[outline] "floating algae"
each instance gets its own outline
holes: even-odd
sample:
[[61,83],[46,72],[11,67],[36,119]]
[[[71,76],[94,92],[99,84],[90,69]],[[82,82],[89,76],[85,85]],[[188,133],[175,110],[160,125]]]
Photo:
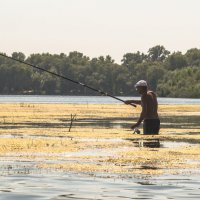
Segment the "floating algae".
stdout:
[[[200,114],[200,110],[199,106],[183,106],[161,105],[159,108],[161,120],[161,134],[156,136],[137,135],[133,134],[129,127],[138,117],[140,112],[140,108],[132,109],[125,105],[92,105],[58,104],[54,105],[50,104],[22,104],[0,104],[1,109],[0,116],[2,120],[0,123],[0,154],[2,163],[11,162],[9,166],[16,165],[13,163],[33,162],[36,169],[54,169],[79,172],[94,172],[140,174],[181,173],[186,170],[191,172],[200,167],[198,161],[200,153],[198,144],[200,139],[198,119]],[[69,133],[70,115],[75,113],[78,117]]]

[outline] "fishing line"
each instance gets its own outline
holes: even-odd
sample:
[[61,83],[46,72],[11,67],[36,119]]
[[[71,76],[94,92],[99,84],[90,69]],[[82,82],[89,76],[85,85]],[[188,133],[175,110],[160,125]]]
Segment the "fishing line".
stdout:
[[[100,93],[101,95],[108,96],[124,103],[125,103],[125,101],[117,97],[107,93],[103,91],[92,87],[85,84],[72,79],[62,75],[55,73],[39,67],[24,61],[11,57],[4,54],[0,53],[0,56],[10,59],[15,61],[26,65],[27,66],[31,66],[31,67],[42,71],[58,77],[69,81],[82,86],[89,89],[94,91]],[[136,107],[136,105],[132,103],[133,104],[129,104],[131,105],[135,107]]]

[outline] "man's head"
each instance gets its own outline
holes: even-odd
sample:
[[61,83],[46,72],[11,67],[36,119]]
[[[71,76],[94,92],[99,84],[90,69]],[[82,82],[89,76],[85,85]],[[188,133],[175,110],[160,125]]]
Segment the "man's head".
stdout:
[[145,80],[142,80],[138,81],[135,85],[136,90],[140,93],[138,94],[143,94],[147,92],[147,87],[148,89],[147,82]]

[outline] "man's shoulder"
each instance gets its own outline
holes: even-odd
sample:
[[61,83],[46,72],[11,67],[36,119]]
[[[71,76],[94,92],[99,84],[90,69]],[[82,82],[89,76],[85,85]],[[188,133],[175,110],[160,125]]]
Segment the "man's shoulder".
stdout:
[[155,92],[151,90],[149,90],[148,89],[147,94],[150,93],[154,93],[155,95]]
[[144,101],[148,98],[148,94],[145,94],[141,96],[141,100]]
[[152,95],[156,96],[156,93],[153,91],[149,90],[147,93],[147,95]]

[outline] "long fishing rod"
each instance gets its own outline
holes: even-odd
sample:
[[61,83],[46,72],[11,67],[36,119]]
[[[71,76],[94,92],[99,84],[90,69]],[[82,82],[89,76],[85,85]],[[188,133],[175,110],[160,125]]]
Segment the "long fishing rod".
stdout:
[[[97,92],[105,96],[108,96],[124,103],[125,103],[125,101],[117,97],[112,95],[105,92],[92,87],[85,84],[71,79],[65,76],[55,73],[39,67],[29,63],[23,61],[6,55],[1,53],[0,52],[0,56],[6,57],[7,58],[18,62],[34,68],[50,74],[66,80],[70,81],[74,83],[82,86],[89,89]],[[134,104],[129,104],[131,105],[135,107],[137,106]]]

